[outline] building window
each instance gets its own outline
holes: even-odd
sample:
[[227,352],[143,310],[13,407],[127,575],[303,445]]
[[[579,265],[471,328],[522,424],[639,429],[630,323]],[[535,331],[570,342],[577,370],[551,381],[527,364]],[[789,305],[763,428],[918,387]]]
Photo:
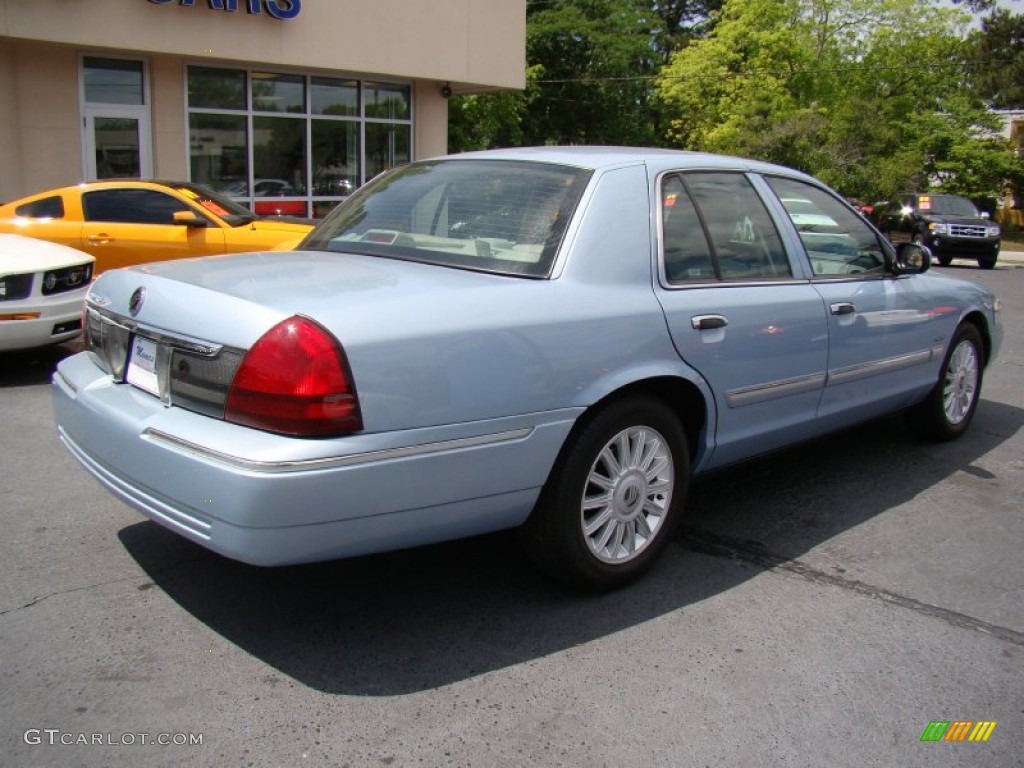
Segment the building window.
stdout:
[[223,191],[262,215],[323,216],[356,188],[380,172],[411,160],[412,121],[411,89],[408,85],[316,76],[189,66],[187,78],[191,181]]
[[83,76],[85,102],[93,104],[141,105],[145,104],[143,65],[141,61],[90,57],[83,58]]

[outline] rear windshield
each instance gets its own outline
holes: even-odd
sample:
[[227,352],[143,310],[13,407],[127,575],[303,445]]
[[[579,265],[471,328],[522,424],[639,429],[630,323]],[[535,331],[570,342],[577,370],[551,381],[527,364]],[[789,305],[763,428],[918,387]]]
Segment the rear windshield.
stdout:
[[303,242],[299,249],[352,252],[511,275],[547,277],[569,222],[592,172],[586,170],[536,162],[464,159],[415,163],[389,172],[357,192],[327,217]]

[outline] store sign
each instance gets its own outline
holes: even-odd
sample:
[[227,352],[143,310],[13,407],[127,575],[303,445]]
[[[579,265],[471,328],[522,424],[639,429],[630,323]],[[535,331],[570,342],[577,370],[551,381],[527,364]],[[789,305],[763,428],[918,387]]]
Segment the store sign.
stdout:
[[[301,0],[206,0],[208,6],[212,10],[235,12],[242,6],[252,15],[259,15],[265,10],[267,14],[276,19],[283,20],[293,19],[299,15],[301,8]],[[167,5],[175,3],[181,6],[196,6],[195,0],[149,0],[152,4]]]

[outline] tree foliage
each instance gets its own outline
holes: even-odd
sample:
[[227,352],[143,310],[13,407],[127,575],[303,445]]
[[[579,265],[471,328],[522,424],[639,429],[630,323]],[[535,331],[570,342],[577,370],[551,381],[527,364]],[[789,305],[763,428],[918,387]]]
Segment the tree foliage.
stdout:
[[676,53],[659,78],[659,92],[670,116],[669,139],[676,146],[755,157],[807,170],[854,197],[881,198],[903,188],[926,188],[931,180],[995,191],[1003,181],[1006,163],[993,160],[1008,156],[1004,141],[981,130],[987,120],[982,105],[965,97],[962,60],[965,16],[956,9],[938,7],[925,0],[727,0],[711,34]]
[[968,49],[969,73],[975,94],[996,109],[1024,109],[1024,15],[1015,15],[1004,9],[998,9],[990,16],[982,19],[980,29],[971,36]]
[[[450,145],[453,150],[532,144],[636,144],[700,149],[764,159],[811,172],[851,196],[879,199],[899,190],[941,182],[947,189],[995,193],[1006,179],[1019,177],[1022,170],[985,111],[986,103],[1009,107],[1024,103],[1021,18],[995,8],[993,0],[833,0],[527,0],[527,88],[522,92],[460,97],[450,102]],[[985,15],[972,33],[968,11]]]

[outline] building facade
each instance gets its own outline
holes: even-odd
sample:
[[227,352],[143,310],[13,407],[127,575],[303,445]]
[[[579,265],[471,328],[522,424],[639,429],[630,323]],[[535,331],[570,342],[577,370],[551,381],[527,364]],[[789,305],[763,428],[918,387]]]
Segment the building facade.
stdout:
[[259,212],[319,217],[380,170],[411,160],[445,153],[447,145],[447,98],[452,94],[523,88],[525,74],[525,0],[87,0],[0,0],[0,201],[84,180],[120,177],[158,178],[193,181],[223,191]]

